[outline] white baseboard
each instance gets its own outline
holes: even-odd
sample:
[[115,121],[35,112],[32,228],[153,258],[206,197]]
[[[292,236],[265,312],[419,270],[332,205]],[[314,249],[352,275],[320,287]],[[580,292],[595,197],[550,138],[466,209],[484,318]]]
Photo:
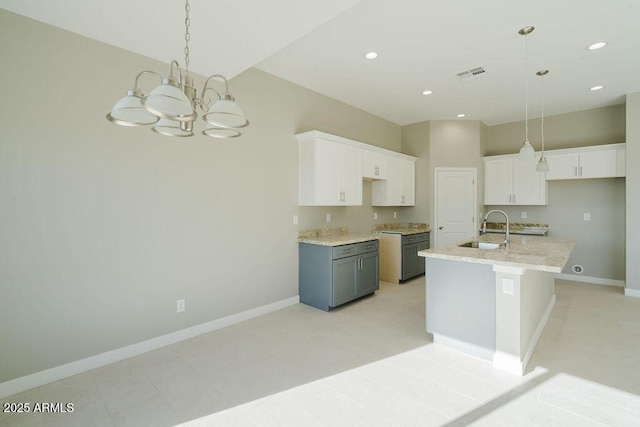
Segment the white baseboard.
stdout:
[[433,342],[436,344],[441,345],[487,360],[492,360],[494,353],[494,349],[490,349],[473,344],[453,338],[444,335],[433,333]]
[[640,297],[640,290],[636,289],[628,288],[629,287],[625,288],[625,296],[636,297]]
[[555,275],[555,278],[559,279],[589,283],[594,284],[605,285],[610,286],[625,287],[625,282],[620,280],[602,278],[585,276],[573,274],[559,273]]
[[210,332],[247,320],[282,309],[289,306],[299,303],[299,295],[290,298],[235,314],[168,334],[100,354],[18,378],[0,384],[0,398],[2,398],[37,387],[116,362]]

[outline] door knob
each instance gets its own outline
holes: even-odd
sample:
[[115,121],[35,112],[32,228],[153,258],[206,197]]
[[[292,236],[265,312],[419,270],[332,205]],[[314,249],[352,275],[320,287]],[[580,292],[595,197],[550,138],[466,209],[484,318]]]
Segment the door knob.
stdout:
[[441,226],[437,228],[439,229],[440,230],[441,230],[445,227]]

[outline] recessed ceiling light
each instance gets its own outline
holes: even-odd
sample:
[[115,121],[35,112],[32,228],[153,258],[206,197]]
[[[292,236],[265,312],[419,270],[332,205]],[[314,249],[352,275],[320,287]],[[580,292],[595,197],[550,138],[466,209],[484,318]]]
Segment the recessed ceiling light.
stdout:
[[426,96],[427,95],[431,95],[433,92],[430,90],[426,90],[421,93]]
[[365,54],[365,58],[368,59],[376,59],[378,57],[378,53],[373,51]]
[[600,49],[606,46],[608,44],[605,42],[598,42],[588,46],[588,50],[595,50]]
[[459,118],[462,118],[466,116],[464,113],[459,113],[461,114],[457,114],[458,119]]
[[600,90],[604,88],[605,87],[601,85],[597,85],[597,86],[592,87],[591,86],[590,91],[596,91]]

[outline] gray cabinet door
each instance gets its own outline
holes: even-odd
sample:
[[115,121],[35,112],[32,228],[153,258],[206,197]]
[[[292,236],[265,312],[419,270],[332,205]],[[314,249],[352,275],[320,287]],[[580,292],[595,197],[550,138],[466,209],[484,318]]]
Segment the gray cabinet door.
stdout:
[[356,298],[357,294],[357,285],[359,276],[358,263],[358,257],[356,256],[333,260],[333,272],[332,285],[333,289],[332,308]]
[[361,256],[360,265],[361,263],[359,289],[358,293],[361,295],[365,295],[373,292],[379,289],[379,256],[377,251],[368,253]]
[[413,243],[411,244],[407,244],[402,246],[402,281],[412,277],[416,275],[418,266],[417,263],[417,244]]
[[[417,264],[416,275],[420,275],[425,273],[425,262],[426,258],[422,258],[416,254],[417,258]],[[419,242],[417,245],[417,250],[418,252],[424,250],[429,249],[429,241],[422,241],[424,242]]]

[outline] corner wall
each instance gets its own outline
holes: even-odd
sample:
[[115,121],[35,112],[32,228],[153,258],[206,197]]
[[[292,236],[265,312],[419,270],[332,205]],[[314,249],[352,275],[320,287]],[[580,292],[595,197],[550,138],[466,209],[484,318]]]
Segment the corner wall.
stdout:
[[640,92],[626,95],[626,125],[627,137],[626,168],[627,172],[626,183],[626,267],[626,295],[640,297],[640,265],[638,261],[640,257],[640,223],[637,219],[640,208]]

